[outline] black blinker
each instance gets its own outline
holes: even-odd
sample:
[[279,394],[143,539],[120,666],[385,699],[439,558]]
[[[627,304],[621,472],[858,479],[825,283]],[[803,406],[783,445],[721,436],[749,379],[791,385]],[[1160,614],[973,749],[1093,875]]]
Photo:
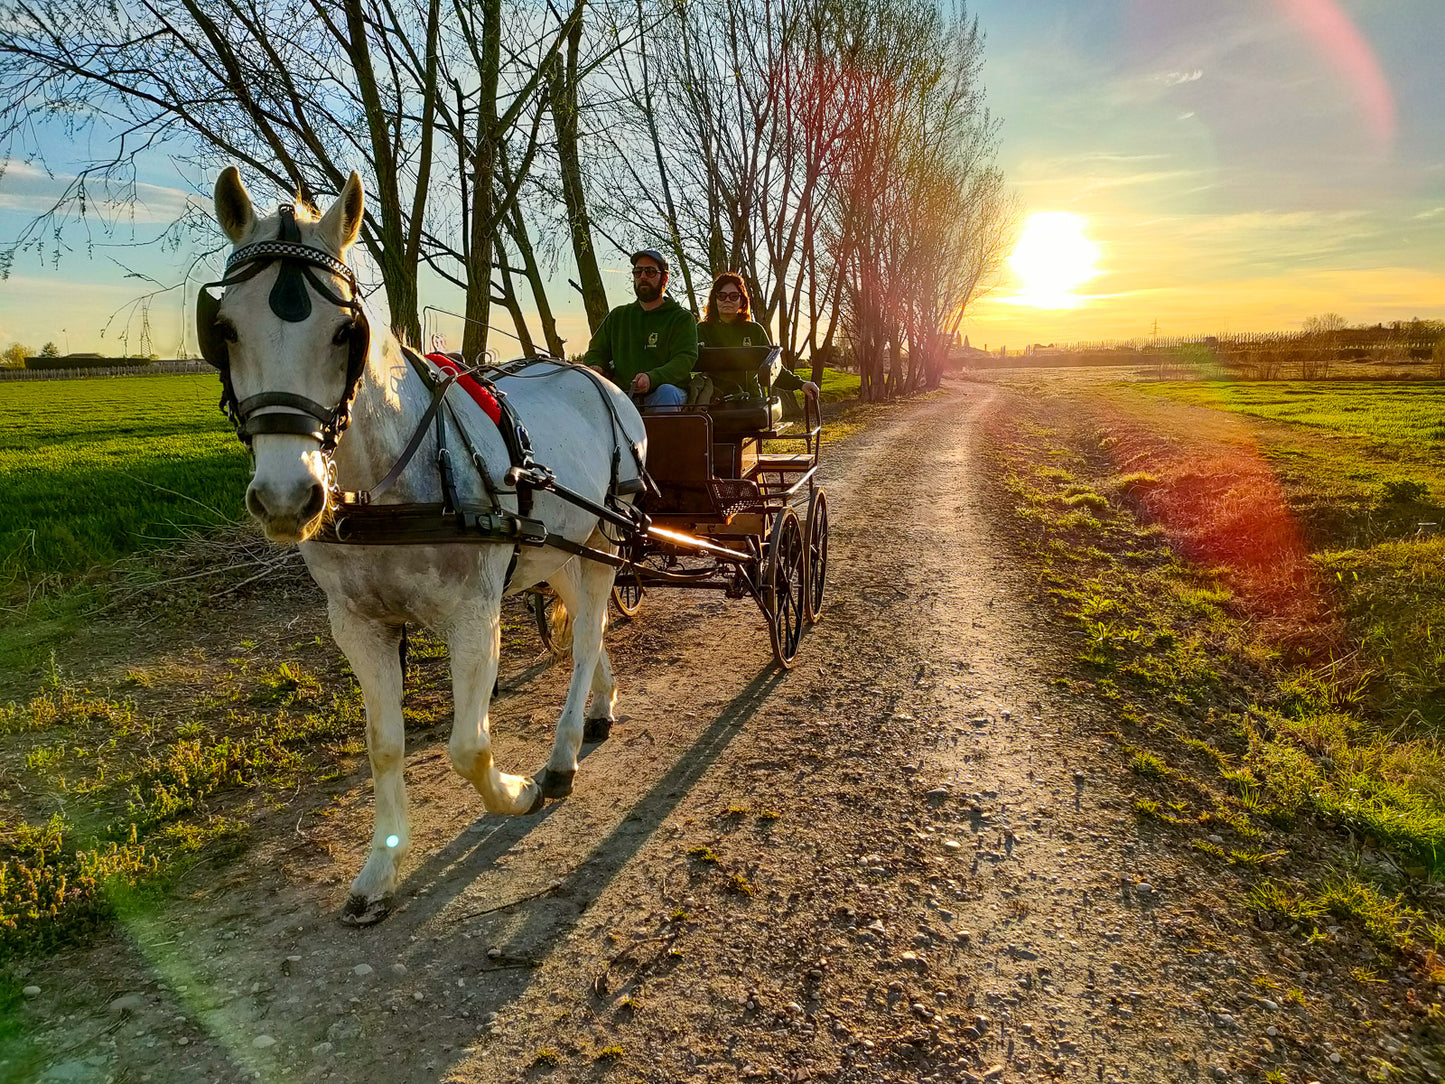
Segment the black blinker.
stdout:
[[228,361],[226,341],[217,325],[220,306],[220,300],[214,297],[203,287],[198,293],[196,301],[196,329],[198,346],[204,360],[215,368],[224,368]]

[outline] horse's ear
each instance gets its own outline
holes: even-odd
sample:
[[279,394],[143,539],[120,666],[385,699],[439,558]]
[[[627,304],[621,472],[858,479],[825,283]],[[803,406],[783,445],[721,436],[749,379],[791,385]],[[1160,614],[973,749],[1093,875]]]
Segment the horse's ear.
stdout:
[[233,165],[227,167],[219,176],[213,197],[216,217],[223,230],[234,244],[240,244],[249,236],[257,221],[251,199],[242,181],[238,168]]
[[327,240],[338,254],[344,257],[346,252],[356,241],[361,231],[364,208],[364,194],[360,174],[353,170],[340,196],[322,217],[318,225],[318,233]]

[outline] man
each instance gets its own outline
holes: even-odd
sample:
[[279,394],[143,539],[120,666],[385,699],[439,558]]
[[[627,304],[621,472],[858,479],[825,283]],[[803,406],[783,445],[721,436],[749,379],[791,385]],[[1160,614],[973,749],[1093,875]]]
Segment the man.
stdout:
[[635,396],[641,396],[644,407],[679,406],[686,404],[686,387],[698,357],[697,323],[688,310],[664,293],[669,277],[668,261],[656,249],[644,249],[632,254],[633,289],[638,301],[612,309],[594,334],[583,362]]

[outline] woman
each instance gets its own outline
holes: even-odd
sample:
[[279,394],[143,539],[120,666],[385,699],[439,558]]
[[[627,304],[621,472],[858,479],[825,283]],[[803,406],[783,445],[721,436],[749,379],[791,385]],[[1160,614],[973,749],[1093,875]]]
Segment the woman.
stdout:
[[[699,347],[732,347],[772,345],[766,329],[751,319],[750,305],[746,287],[741,276],[734,272],[724,272],[718,276],[712,286],[702,319],[697,328]],[[801,390],[816,403],[820,389],[816,383],[803,380],[785,366],[780,372],[774,387],[792,391]],[[761,398],[761,389],[754,378],[751,387],[744,389],[720,389],[725,392],[745,389],[754,398]]]

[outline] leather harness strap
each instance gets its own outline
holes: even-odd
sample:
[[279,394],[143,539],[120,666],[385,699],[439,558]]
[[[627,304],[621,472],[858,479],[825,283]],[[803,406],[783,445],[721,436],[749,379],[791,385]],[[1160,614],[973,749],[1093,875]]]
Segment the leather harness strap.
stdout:
[[419,448],[425,435],[428,424],[443,406],[445,393],[454,378],[450,377],[433,385],[431,402],[401,454],[385,476],[369,490],[346,495],[361,504],[369,504],[390,489],[403,472]]

